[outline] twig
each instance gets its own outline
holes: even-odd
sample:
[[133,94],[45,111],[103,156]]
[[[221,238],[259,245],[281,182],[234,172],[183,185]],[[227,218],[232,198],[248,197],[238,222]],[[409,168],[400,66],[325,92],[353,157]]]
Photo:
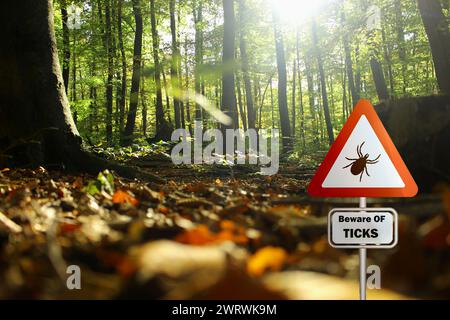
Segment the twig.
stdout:
[[13,233],[20,233],[23,231],[22,227],[14,222],[1,212],[0,213],[0,226],[5,226],[8,230],[9,231]]

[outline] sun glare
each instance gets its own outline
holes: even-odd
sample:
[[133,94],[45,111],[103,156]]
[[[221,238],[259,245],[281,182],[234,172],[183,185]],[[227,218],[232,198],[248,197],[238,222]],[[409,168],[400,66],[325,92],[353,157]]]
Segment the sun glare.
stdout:
[[280,17],[281,21],[288,23],[300,24],[304,22],[309,18],[317,14],[324,6],[330,0],[269,0],[270,4],[274,6]]

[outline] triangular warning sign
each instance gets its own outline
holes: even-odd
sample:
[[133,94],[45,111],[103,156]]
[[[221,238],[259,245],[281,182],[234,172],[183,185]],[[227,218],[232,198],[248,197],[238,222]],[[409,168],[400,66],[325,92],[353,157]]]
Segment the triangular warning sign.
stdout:
[[332,197],[412,197],[417,193],[418,188],[372,105],[368,100],[360,100],[355,107],[309,185],[307,191],[311,196]]

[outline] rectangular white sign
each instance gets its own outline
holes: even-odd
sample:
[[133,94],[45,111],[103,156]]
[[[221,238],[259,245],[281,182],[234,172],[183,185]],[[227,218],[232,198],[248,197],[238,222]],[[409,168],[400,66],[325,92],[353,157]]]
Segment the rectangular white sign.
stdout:
[[330,245],[337,248],[391,248],[395,246],[397,242],[398,224],[396,211],[391,208],[338,208],[330,211],[328,218],[328,237]]

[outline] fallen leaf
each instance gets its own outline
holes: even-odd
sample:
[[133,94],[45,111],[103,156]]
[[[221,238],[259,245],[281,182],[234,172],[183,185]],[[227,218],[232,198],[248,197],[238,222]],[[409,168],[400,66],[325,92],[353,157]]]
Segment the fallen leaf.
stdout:
[[135,206],[140,202],[127,192],[125,191],[119,190],[115,192],[112,199],[113,203],[128,203]]
[[255,276],[260,276],[268,270],[272,271],[276,271],[280,270],[283,266],[287,258],[287,253],[283,248],[277,247],[268,246],[261,249],[257,251],[254,255],[250,257],[247,263],[247,271],[250,275]]

